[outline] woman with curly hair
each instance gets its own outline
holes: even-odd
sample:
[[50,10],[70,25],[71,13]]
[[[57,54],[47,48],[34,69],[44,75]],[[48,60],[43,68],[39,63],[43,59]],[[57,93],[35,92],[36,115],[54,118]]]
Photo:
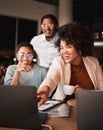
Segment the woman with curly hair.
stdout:
[[[56,44],[59,48],[60,54],[60,56],[54,59],[50,68],[47,74],[47,76],[46,78],[40,86],[39,90],[38,91],[38,96],[42,97],[38,104],[39,105],[43,104],[48,98],[50,94],[55,88],[57,85],[57,89],[53,97],[54,98],[62,100],[67,100],[73,98],[75,98],[75,91],[78,89],[96,89],[103,90],[103,73],[101,67],[97,58],[92,56],[92,54],[94,39],[92,34],[88,28],[84,26],[77,22],[71,22],[71,23],[61,26],[59,30],[59,36],[60,38]],[[74,93],[68,97],[64,92],[64,85],[73,85],[74,87]]]

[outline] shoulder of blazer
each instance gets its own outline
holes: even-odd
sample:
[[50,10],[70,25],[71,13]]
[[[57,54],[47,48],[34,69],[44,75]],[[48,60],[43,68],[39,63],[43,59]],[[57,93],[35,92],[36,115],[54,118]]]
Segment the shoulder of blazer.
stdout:
[[87,62],[91,64],[94,64],[99,63],[98,59],[96,57],[90,56],[86,56],[88,57],[83,57],[83,61],[87,63]]

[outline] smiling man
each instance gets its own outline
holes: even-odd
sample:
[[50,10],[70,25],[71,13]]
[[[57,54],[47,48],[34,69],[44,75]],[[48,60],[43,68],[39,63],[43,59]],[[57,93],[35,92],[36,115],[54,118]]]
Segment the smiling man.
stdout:
[[55,43],[58,39],[59,38],[58,35],[58,21],[56,17],[52,14],[48,14],[44,15],[41,19],[41,34],[37,36],[34,36],[30,43],[32,44],[35,49],[35,50],[38,55],[39,61],[39,65],[47,68],[47,70],[50,66],[53,59],[59,55],[58,47],[57,49],[54,44],[55,44]]

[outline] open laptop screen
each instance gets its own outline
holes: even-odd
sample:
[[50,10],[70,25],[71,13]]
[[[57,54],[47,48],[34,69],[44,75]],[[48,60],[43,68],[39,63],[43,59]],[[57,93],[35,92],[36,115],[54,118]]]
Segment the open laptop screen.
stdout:
[[[38,112],[37,104],[36,87],[28,86],[30,87],[24,86],[15,86],[17,87],[11,86],[5,86],[1,85],[0,88],[0,127],[8,127],[21,128],[32,129],[39,130],[41,126],[39,115],[40,117],[40,114]],[[43,121],[43,118],[42,119]]]

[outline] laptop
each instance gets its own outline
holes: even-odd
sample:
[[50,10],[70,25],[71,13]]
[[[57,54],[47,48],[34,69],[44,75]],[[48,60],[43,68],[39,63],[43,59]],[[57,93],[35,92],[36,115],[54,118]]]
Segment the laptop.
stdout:
[[103,130],[103,91],[97,90],[86,90],[82,89],[84,90],[77,90],[76,94],[77,102],[77,124],[78,130]]
[[33,129],[37,130],[41,129],[41,124],[45,122],[47,118],[47,114],[45,113],[40,113],[38,112],[37,101],[36,91],[36,87],[30,86],[14,86],[4,85],[6,86],[0,85],[0,127],[5,127],[18,128],[29,129]]

